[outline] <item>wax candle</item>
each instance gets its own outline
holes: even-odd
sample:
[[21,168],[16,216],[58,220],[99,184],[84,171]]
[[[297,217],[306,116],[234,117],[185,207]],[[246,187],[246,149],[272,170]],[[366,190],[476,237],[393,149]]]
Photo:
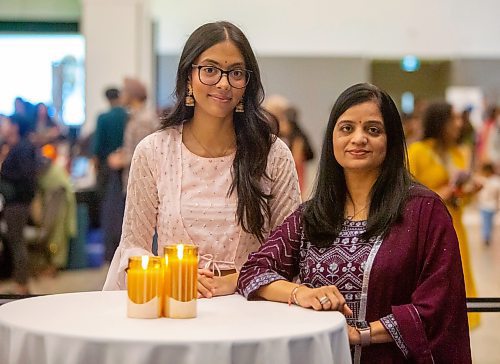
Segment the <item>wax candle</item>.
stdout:
[[163,285],[163,267],[160,257],[148,256],[140,256],[130,257],[127,272],[127,316],[133,318],[156,318],[161,317],[162,309]]
[[169,245],[164,248],[164,279],[165,283],[164,298],[164,316],[172,318],[191,318],[196,317],[197,281],[198,257],[198,248],[194,245],[176,244],[178,245]]

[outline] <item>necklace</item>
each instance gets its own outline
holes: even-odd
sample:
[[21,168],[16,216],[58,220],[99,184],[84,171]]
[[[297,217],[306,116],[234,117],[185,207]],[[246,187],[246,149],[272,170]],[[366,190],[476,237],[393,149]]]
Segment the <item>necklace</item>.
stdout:
[[366,210],[367,209],[369,205],[367,205],[361,209],[360,210],[356,212],[354,207],[354,213],[351,217],[351,215],[347,215],[346,218],[346,219],[351,221],[362,212]]
[[226,156],[229,150],[234,147],[234,143],[230,143],[223,151],[220,155],[215,155],[207,148],[203,145],[193,132],[191,127],[188,128],[188,129],[190,133],[193,137],[196,142],[205,152],[208,156],[210,158],[215,158],[222,157]]
[[354,212],[353,215],[348,215],[347,214],[346,219],[351,221],[362,212],[366,210],[369,206],[369,203],[367,204],[361,209],[356,212],[356,207],[350,196],[348,196],[348,197],[351,202],[352,203]]

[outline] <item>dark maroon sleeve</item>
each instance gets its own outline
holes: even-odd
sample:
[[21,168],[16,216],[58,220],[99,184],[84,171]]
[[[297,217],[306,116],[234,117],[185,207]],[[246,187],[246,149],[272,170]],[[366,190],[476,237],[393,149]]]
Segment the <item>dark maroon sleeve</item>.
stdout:
[[249,259],[243,266],[240,272],[238,282],[237,289],[239,293],[250,299],[259,288],[277,280],[286,280],[291,281],[294,277],[298,275],[298,267],[300,243],[302,230],[301,221],[301,210],[300,208],[286,218],[283,223],[274,230],[266,241],[259,250],[249,255]]
[[458,240],[449,214],[441,200],[436,198],[424,198],[415,216],[418,220],[412,222],[418,225],[418,254],[416,258],[421,262],[416,287],[411,297],[411,303],[398,306],[392,306],[392,312],[397,322],[399,330],[409,351],[409,356],[417,363],[471,363],[470,345],[466,310],[465,289]]

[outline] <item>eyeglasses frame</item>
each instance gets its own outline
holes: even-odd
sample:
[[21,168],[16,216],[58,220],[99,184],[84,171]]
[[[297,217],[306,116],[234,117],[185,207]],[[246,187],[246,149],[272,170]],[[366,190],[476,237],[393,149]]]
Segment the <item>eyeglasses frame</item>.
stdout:
[[[237,89],[241,89],[245,88],[248,84],[250,80],[250,77],[253,72],[253,71],[241,68],[237,68],[229,70],[224,70],[216,66],[212,65],[204,65],[192,64],[192,68],[194,68],[198,69],[198,78],[201,83],[208,86],[213,86],[219,83],[223,76],[224,75],[226,75],[229,85]],[[205,67],[211,67],[216,69],[220,71],[220,78],[215,83],[211,84],[204,83],[201,79],[201,69]],[[229,74],[235,70],[239,70],[247,72],[247,76],[246,83],[243,87],[237,87],[232,84],[229,77]]]

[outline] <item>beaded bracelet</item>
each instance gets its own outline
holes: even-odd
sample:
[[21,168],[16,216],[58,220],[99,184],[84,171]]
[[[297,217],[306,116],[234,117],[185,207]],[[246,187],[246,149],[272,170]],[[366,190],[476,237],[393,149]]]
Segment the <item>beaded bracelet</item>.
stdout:
[[297,289],[303,285],[298,285],[294,287],[291,292],[288,301],[288,302],[289,307],[292,303],[298,306],[300,306],[300,303],[299,305],[296,295],[296,291],[299,290]]

